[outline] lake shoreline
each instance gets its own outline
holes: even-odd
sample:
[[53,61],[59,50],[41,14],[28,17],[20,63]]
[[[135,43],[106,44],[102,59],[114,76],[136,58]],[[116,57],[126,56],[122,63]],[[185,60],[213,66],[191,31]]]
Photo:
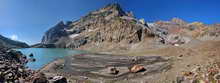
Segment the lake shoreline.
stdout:
[[[155,67],[157,70],[157,66],[160,69],[158,62],[164,63],[163,64],[163,66],[161,66],[161,70],[158,71],[167,70],[170,68],[169,63],[167,63],[165,59],[161,58],[159,57],[161,56],[142,56],[138,57],[132,56],[125,56],[117,55],[119,56],[111,55],[101,55],[87,54],[85,55],[68,56],[66,57],[50,63],[47,67],[45,67],[40,71],[43,72],[44,72],[49,75],[54,74],[60,75],[68,77],[71,81],[71,83],[76,83],[72,81],[78,81],[81,79],[84,79],[85,82],[86,81],[100,82],[100,78],[107,81],[120,81],[123,79],[127,79],[132,78],[132,79],[137,81],[138,79],[134,77],[127,77],[127,75],[133,75],[131,72],[130,74],[128,68],[129,66],[128,65],[132,66],[133,63],[129,62],[133,59],[135,58],[139,59],[137,61],[138,63],[146,66],[147,68],[149,65],[149,63],[151,63],[151,66]],[[111,62],[112,64],[113,62],[112,67],[114,65],[123,70],[120,70],[121,74],[117,75],[117,79],[114,75],[108,75],[108,70],[105,69],[108,69],[108,65],[110,66],[111,64],[107,64]],[[149,68],[146,72],[142,72],[147,74],[148,72],[156,73],[158,72],[152,72],[156,70],[151,70]],[[141,58],[142,59],[145,59],[150,62],[143,62],[142,62]],[[137,73],[138,77],[141,77],[145,75],[138,74]],[[83,71],[75,71],[79,68],[77,67],[81,67],[78,69]],[[105,61],[111,61],[109,62],[105,63],[107,62]],[[97,71],[101,69],[102,71]],[[83,78],[87,78],[88,79],[85,79]],[[141,61],[141,63],[138,62]],[[83,61],[85,60],[86,62]],[[77,68],[76,70],[74,69]],[[121,67],[120,65],[121,63]]]
[[[27,58],[31,60],[31,59],[35,59],[37,61],[32,62],[34,61],[30,61],[29,64],[28,62],[26,66],[33,70],[38,70],[40,69],[51,62],[57,59],[62,58],[66,56],[70,56],[72,55],[84,53],[84,51],[78,50],[65,49],[59,48],[25,48],[21,49],[16,49],[19,51],[20,51],[27,56]],[[32,54],[34,55],[30,57],[29,55]]]
[[19,51],[8,48],[4,48],[6,47],[2,48],[1,47],[0,52],[0,81],[1,83],[10,82],[18,82],[22,83],[27,82],[32,82],[34,78],[33,75],[37,73],[33,70],[31,70],[24,66],[27,64],[28,60],[26,56],[27,55],[25,55]]
[[[151,83],[170,83],[180,78],[181,77],[186,78],[188,77],[184,76],[189,72],[195,73],[197,72],[192,71],[198,67],[202,69],[206,69],[208,65],[214,66],[212,65],[219,61],[219,56],[213,56],[220,52],[216,50],[220,48],[214,48],[215,51],[212,57],[209,52],[213,50],[213,46],[219,46],[219,41],[205,41],[198,44],[191,45],[191,47],[183,46],[169,46],[161,48],[146,50],[147,49],[142,50],[134,51],[136,50],[130,51],[126,54],[121,53],[117,55],[117,53],[111,53],[105,54],[104,52],[100,53],[85,54],[72,56],[67,56],[61,59],[56,60],[52,62],[40,70],[49,76],[56,75],[60,75],[64,76],[73,83],[77,83],[77,81],[92,83],[106,82],[121,83],[125,83],[130,82],[139,83],[143,81]],[[128,64],[136,60],[139,62],[135,64],[143,65],[146,70],[147,71],[135,73],[130,73]],[[118,69],[120,73],[116,75],[109,74],[109,66],[114,66]],[[149,57],[154,57],[153,61],[147,64],[144,62],[151,61]],[[164,60],[159,60],[155,57],[160,57]],[[138,78],[132,78],[132,76],[136,76]],[[155,69],[155,70],[151,72],[151,69]],[[189,81],[188,78],[184,81]],[[208,73],[205,70],[204,73]],[[193,78],[194,80],[198,78]]]

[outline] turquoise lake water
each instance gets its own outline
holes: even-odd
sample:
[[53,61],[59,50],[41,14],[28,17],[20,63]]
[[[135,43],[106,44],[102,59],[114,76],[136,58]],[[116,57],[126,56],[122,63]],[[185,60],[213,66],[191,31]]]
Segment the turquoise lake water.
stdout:
[[55,48],[26,48],[22,49],[18,49],[16,50],[20,51],[29,58],[30,58],[29,56],[32,52],[34,56],[34,57],[36,60],[35,62],[31,62],[29,61],[26,66],[30,68],[31,69],[36,70],[41,68],[47,64],[57,59],[62,58],[66,56],[68,56],[80,54],[85,53],[84,51],[74,50],[67,49]]

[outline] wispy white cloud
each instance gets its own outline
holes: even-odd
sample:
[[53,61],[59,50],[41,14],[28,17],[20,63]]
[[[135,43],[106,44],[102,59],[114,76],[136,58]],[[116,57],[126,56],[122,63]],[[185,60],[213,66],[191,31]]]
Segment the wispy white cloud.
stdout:
[[14,34],[9,37],[13,40],[18,40],[18,36]]
[[[17,36],[19,35],[13,34],[5,37],[12,39],[10,40],[13,40],[23,42],[29,44],[31,43],[32,44],[30,41],[27,41],[23,39],[20,37]],[[35,44],[35,43],[34,42],[34,44]]]

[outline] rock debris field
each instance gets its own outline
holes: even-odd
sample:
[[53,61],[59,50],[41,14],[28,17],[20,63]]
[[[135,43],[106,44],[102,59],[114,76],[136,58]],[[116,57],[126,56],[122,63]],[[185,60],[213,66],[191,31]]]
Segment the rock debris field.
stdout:
[[[83,54],[79,55],[71,56],[65,58],[65,62],[64,60],[58,60],[50,64],[46,67],[41,70],[44,71],[52,73],[50,74],[54,74],[54,73],[70,77],[77,78],[87,79],[95,81],[105,80],[109,81],[113,81],[127,79],[133,79],[138,78],[144,76],[149,76],[153,74],[162,72],[167,70],[171,67],[169,61],[168,63],[168,59],[163,58],[159,56],[132,56],[109,55],[96,54]],[[113,72],[116,71],[118,72]]]

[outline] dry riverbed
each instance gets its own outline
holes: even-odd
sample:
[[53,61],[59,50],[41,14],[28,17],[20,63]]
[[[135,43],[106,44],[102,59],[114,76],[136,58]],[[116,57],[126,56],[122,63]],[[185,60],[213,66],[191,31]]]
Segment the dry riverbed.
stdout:
[[[45,72],[49,75],[56,74],[65,76],[69,78],[71,82],[72,83],[79,81],[88,81],[93,83],[106,82],[128,81],[132,80],[136,82],[140,82],[148,80],[146,79],[140,80],[137,78],[152,76],[152,75],[166,71],[170,68],[171,68],[171,64],[170,64],[168,59],[167,58],[163,58],[159,56],[123,56],[109,55],[105,55],[99,54],[101,55],[95,54],[81,54],[83,55],[78,55],[66,57],[66,58],[55,61],[42,69],[41,72]],[[143,66],[146,70],[134,73],[130,72],[130,68],[135,65],[139,65]],[[109,72],[111,67],[115,67],[120,72],[117,74],[110,74]]]
[[[100,54],[85,54],[70,56],[54,61],[40,70],[45,73],[48,77],[55,75],[55,76],[60,75],[66,77],[70,83],[192,83],[195,81],[207,82],[207,77],[201,78],[197,78],[202,76],[203,74],[208,75],[208,78],[214,78],[212,79],[208,79],[208,82],[213,80],[218,73],[220,71],[213,71],[216,73],[213,75],[206,74],[212,70],[213,66],[218,70],[218,69],[215,65],[220,65],[216,63],[219,61],[219,41],[205,41],[207,42],[202,42],[194,46],[190,45],[192,47],[186,46],[178,46],[180,47],[170,46],[158,49],[150,49],[155,51],[149,51],[145,49],[146,50],[133,51],[133,54],[143,55],[141,56],[124,56],[120,55]],[[135,65],[141,65],[146,70],[137,72],[131,72],[131,68]],[[111,74],[111,68],[116,68],[119,72],[116,74]]]

